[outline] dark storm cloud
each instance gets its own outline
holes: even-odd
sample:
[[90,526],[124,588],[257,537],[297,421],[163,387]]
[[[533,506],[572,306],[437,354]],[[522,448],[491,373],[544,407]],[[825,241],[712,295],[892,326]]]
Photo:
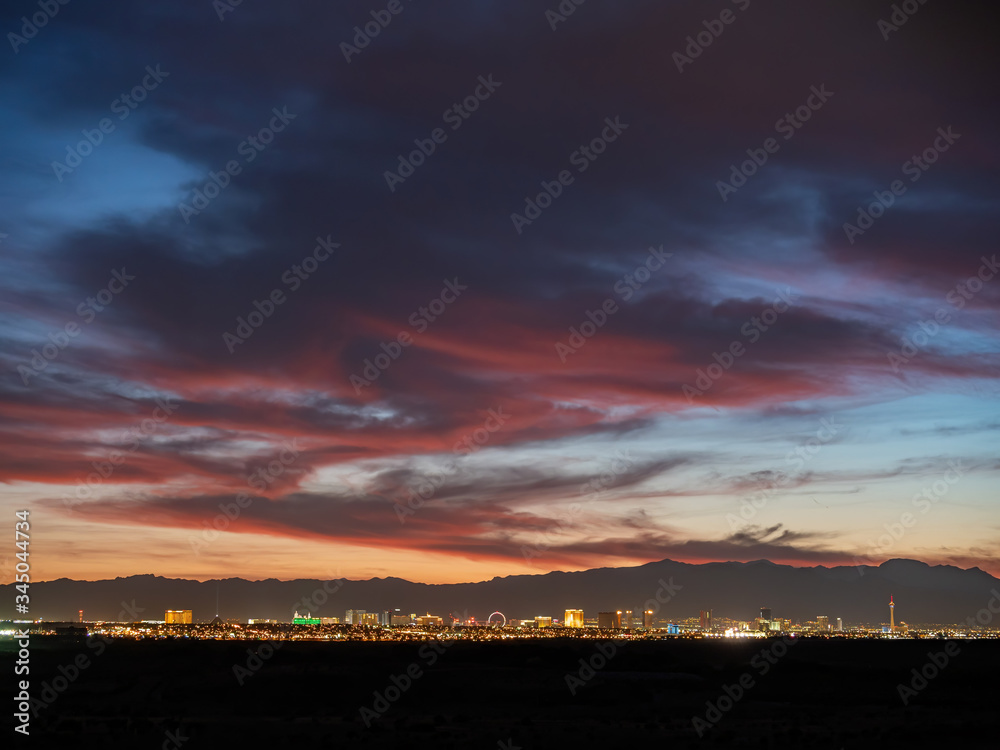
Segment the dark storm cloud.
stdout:
[[[292,492],[325,466],[446,452],[483,425],[489,409],[508,409],[511,420],[488,438],[497,455],[560,441],[633,436],[652,428],[660,415],[698,405],[751,410],[756,418],[812,416],[825,408],[785,402],[845,398],[858,402],[940,386],[955,393],[1000,373],[995,341],[1000,283],[987,281],[958,307],[947,297],[994,256],[997,202],[993,32],[972,2],[929,4],[886,40],[876,24],[889,5],[829,0],[780,8],[760,1],[587,3],[553,30],[543,4],[476,2],[448,8],[406,2],[388,26],[347,61],[342,48],[371,17],[371,4],[353,1],[270,8],[244,3],[220,19],[210,2],[166,7],[70,2],[25,44],[0,57],[0,85],[17,107],[9,140],[33,144],[24,154],[0,146],[10,177],[9,216],[36,201],[46,212],[4,226],[2,350],[3,478],[68,483],[121,431],[150,414],[158,398],[176,399],[177,413],[116,475],[115,482],[152,484],[178,474],[198,479],[191,497],[150,498],[151,525],[194,522],[284,440],[300,436],[309,444],[277,499],[260,499],[247,514],[247,528],[356,542],[388,534],[408,548],[515,558],[505,537],[546,523],[544,515],[509,511],[516,502],[560,498],[580,477],[499,460],[492,471],[454,475],[436,494],[459,516],[432,507],[403,529],[375,496],[394,496],[420,474],[414,466],[388,468],[360,495]],[[779,536],[684,542],[660,530],[629,538],[644,518],[633,514],[598,542],[563,545],[559,557],[759,554],[825,561],[836,556],[785,529]],[[50,167],[145,77],[147,66],[159,66],[169,74],[62,183]],[[136,278],[81,335],[42,368],[31,359],[118,268]],[[923,318],[948,305],[954,320],[899,371],[886,358]],[[112,207],[148,190],[154,209],[73,211],[69,190],[96,178]],[[849,238],[842,227],[898,178],[908,187],[862,235]],[[736,341],[747,351],[694,402],[682,393]],[[520,233],[512,219],[565,169],[574,179]],[[610,298],[616,305],[596,334],[561,362],[557,349]],[[770,137],[780,146],[734,193],[718,187]],[[905,166],[950,126],[961,135],[913,182]],[[675,58],[725,10],[736,18],[680,71]],[[619,486],[642,495],[641,483],[678,467],[669,460],[643,462],[621,476]],[[626,299],[616,285],[642,267],[651,246],[672,256]],[[438,128],[446,135],[402,183],[385,178]],[[185,174],[168,187],[154,186],[137,155],[167,159]],[[0,29],[17,32],[36,5],[20,2],[0,12]],[[241,168],[202,209],[194,201],[233,160]],[[754,323],[785,289],[793,301],[766,330]],[[608,120],[622,123],[592,162],[578,150],[609,129]],[[451,283],[466,288],[437,314],[424,313]],[[340,245],[303,278],[294,271],[331,243]],[[763,474],[723,479],[731,492],[748,492]],[[276,289],[285,298],[242,335]],[[277,131],[261,151],[246,143],[269,126]],[[402,333],[412,339],[371,376]],[[480,90],[473,113],[446,114]],[[865,482],[895,474],[844,470]],[[799,485],[831,480],[819,471],[799,476]],[[93,506],[92,513],[115,522],[114,506]],[[706,492],[689,484],[657,495]],[[809,120],[787,124],[804,106]]]
[[[444,507],[431,505],[405,517],[405,524],[396,523],[393,503],[375,495],[346,497],[294,494],[275,499],[250,496],[239,516],[226,525],[228,531],[351,543],[363,546],[391,546],[403,549],[473,556],[497,560],[523,559],[527,548],[555,563],[584,558],[626,559],[676,556],[697,559],[749,559],[843,561],[846,553],[825,549],[821,543],[829,534],[794,532],[777,526],[766,529],[751,526],[720,541],[679,540],[669,529],[658,529],[639,513],[604,519],[601,538],[584,541],[554,541],[552,519],[531,512],[514,511],[500,503],[487,501]],[[145,525],[188,528],[200,534],[224,506],[233,507],[235,496],[217,496],[141,498],[131,502],[101,501],[75,507],[72,511],[89,520],[129,524],[137,523],[137,502]],[[386,525],[386,515],[395,518],[392,524]],[[206,543],[195,534],[200,546]]]

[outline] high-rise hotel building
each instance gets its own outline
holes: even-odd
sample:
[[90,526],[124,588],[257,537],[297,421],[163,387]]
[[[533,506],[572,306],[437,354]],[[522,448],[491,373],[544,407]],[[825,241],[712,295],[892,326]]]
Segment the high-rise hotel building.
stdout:
[[192,624],[192,610],[166,610],[165,613],[164,620],[165,624]]

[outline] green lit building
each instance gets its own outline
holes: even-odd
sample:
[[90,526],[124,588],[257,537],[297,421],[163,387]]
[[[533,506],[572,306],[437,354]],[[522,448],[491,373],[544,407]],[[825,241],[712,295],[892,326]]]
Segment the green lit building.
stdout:
[[312,617],[308,614],[303,617],[296,611],[293,618],[293,625],[321,625],[321,619],[317,617]]

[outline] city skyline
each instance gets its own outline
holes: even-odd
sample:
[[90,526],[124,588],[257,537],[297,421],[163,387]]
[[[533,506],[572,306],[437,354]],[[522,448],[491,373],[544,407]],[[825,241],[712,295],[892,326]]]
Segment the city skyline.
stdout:
[[[851,623],[883,621],[892,633],[896,623],[963,622],[983,611],[983,602],[1000,597],[1000,580],[979,570],[940,566],[932,568],[916,561],[896,560],[878,567],[798,568],[765,562],[692,565],[671,561],[629,568],[498,578],[477,583],[428,585],[397,578],[357,580],[251,580],[231,578],[202,581],[151,576],[137,576],[98,582],[64,580],[34,584],[34,618],[64,620],[77,619],[82,608],[88,620],[149,619],[149,609],[176,609],[181,601],[196,613],[195,620],[208,620],[212,612],[222,619],[290,620],[294,613],[322,618],[341,617],[346,624],[387,625],[401,624],[398,618],[419,614],[462,614],[480,621],[546,616],[559,623],[561,614],[577,622],[605,617],[636,626],[668,617],[693,617],[706,632],[722,621],[754,621],[776,631],[787,624],[825,619],[830,630],[838,620]],[[13,610],[0,605],[0,617],[12,617]],[[906,602],[895,620],[895,601]]]
[[[436,629],[475,628],[506,631],[541,630],[554,627],[556,633],[576,630],[621,631],[645,631],[681,636],[701,634],[728,637],[774,637],[781,634],[852,634],[867,637],[879,634],[907,637],[943,637],[942,628],[948,629],[950,638],[961,632],[964,638],[979,632],[995,638],[1000,629],[990,628],[992,615],[984,623],[971,616],[963,623],[895,623],[893,595],[890,595],[890,616],[887,624],[869,620],[848,623],[845,630],[843,618],[837,616],[832,624],[828,615],[818,615],[811,619],[773,617],[771,608],[760,607],[760,616],[751,618],[727,617],[713,618],[713,610],[702,610],[696,615],[676,611],[672,616],[657,617],[652,609],[637,613],[632,610],[606,609],[590,616],[582,609],[566,609],[564,620],[547,614],[524,618],[510,617],[497,610],[486,618],[464,613],[447,615],[404,613],[398,608],[370,612],[363,609],[346,609],[343,617],[314,615],[310,612],[300,613],[297,608],[290,618],[280,619],[252,617],[222,618],[217,614],[209,620],[194,618],[192,610],[166,609],[163,619],[85,620],[81,609],[78,622],[109,626],[192,625],[188,632],[218,638],[218,633],[203,630],[204,625],[229,632],[242,625],[286,626],[291,625],[324,626],[342,626],[365,630],[397,630],[405,635],[417,629],[425,634]],[[1000,591],[993,589],[993,597],[982,611],[994,613],[994,603],[1000,608]],[[36,629],[45,627],[45,620],[37,620],[32,622]],[[502,618],[494,623],[493,615]],[[13,621],[27,624],[33,621]]]

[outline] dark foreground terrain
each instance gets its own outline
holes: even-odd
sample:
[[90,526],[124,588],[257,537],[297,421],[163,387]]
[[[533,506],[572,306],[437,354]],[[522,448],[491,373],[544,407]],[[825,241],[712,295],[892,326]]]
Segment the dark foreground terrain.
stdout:
[[[947,645],[944,641],[803,640],[783,650],[780,639],[749,642],[682,640],[620,644],[602,668],[597,641],[566,640],[460,643],[437,650],[417,643],[285,643],[258,662],[247,653],[261,643],[197,641],[107,641],[38,636],[32,640],[31,689],[38,713],[27,741],[7,727],[17,746],[50,747],[112,746],[129,748],[342,747],[351,741],[364,748],[524,748],[661,747],[844,748],[945,747],[961,739],[996,746],[995,708],[1000,666],[1000,641],[961,641],[943,669],[925,667],[932,678],[903,704],[897,685],[913,683],[912,669],[920,670]],[[14,670],[13,643],[0,643],[0,664],[7,686]],[[700,738],[691,721],[694,715],[706,722]],[[80,653],[87,659],[76,675],[72,665]],[[599,666],[593,676],[580,660]]]

